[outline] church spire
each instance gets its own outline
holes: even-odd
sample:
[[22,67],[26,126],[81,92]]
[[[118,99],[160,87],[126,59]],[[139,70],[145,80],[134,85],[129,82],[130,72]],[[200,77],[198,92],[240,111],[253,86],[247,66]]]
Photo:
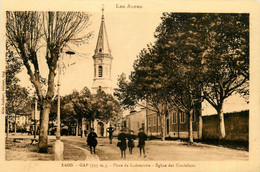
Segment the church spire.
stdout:
[[111,72],[112,70],[112,63],[113,57],[112,57],[108,41],[108,38],[105,25],[104,10],[104,6],[102,6],[102,12],[101,23],[98,36],[97,41],[95,52],[93,56],[94,64],[94,75],[92,87],[92,91],[94,94],[97,93],[97,90],[101,89],[107,93],[111,94],[113,93],[112,84]]
[[95,52],[95,54],[107,54],[111,55],[111,52],[108,41],[108,36],[106,30],[104,16],[104,7],[102,4],[102,12],[101,23],[98,36]]

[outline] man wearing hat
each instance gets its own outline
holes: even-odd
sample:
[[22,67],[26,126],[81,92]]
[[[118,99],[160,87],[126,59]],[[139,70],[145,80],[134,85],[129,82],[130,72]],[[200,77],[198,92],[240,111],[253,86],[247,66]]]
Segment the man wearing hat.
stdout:
[[109,135],[110,144],[112,144],[113,134],[114,130],[115,130],[111,125],[110,123],[110,127],[107,128],[107,133],[108,131]]
[[126,137],[127,137],[125,133],[125,129],[121,129],[120,132],[120,134],[118,136],[118,142],[117,146],[120,148],[121,152],[121,158],[124,158],[122,157],[126,158],[126,153],[125,151],[127,147],[126,142]]
[[147,136],[144,132],[144,129],[142,128],[139,129],[138,137],[139,139],[138,146],[140,149],[140,156],[142,156],[142,152],[143,150],[144,159],[146,157],[145,152],[145,141],[147,140]]
[[97,139],[97,135],[94,131],[94,128],[91,128],[90,131],[89,135],[88,133],[87,141],[87,145],[91,146],[90,147],[91,155],[92,153],[92,147],[94,150],[94,154],[95,152],[95,148],[97,145],[97,141],[96,137]]

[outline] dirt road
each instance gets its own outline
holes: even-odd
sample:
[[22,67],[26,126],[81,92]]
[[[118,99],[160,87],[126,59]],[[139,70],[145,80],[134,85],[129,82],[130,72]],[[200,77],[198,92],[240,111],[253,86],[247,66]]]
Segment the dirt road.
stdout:
[[[105,161],[122,160],[131,161],[135,160],[140,161],[197,161],[223,161],[227,160],[229,161],[236,160],[240,160],[247,161],[248,159],[249,153],[246,151],[235,150],[231,149],[214,146],[210,146],[202,144],[196,144],[192,146],[187,145],[185,142],[175,141],[168,141],[164,142],[158,141],[147,141],[146,146],[146,153],[147,157],[145,158],[139,156],[139,148],[135,147],[132,156],[127,149],[126,159],[121,159],[120,150],[116,145],[117,143],[116,137],[113,141],[113,144],[109,144],[108,138],[98,138],[98,145],[96,149],[96,154],[101,161]],[[66,143],[73,145],[89,150],[86,144],[86,138],[82,138],[78,137],[68,136],[61,139]]]

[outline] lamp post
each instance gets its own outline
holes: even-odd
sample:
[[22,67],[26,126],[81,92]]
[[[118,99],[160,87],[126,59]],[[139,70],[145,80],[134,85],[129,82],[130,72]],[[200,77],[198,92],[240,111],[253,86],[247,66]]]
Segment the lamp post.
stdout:
[[[60,131],[60,85],[61,87],[60,80],[61,70],[60,61],[61,61],[59,58],[58,63],[58,82],[57,86],[58,86],[57,92],[58,96],[57,113],[57,124],[56,137],[56,141],[54,146],[54,150],[55,160],[57,160],[58,161],[63,159],[63,154],[64,146],[62,141],[61,143],[60,136],[61,138]],[[72,55],[76,53],[72,51],[71,51],[66,51],[65,53],[69,55]]]

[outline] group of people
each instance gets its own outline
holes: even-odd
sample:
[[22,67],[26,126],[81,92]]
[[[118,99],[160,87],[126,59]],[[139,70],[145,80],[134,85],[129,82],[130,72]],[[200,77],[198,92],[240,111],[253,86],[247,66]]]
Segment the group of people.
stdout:
[[[132,131],[131,129],[129,134],[124,133],[126,132],[125,129],[123,129],[120,132],[119,136],[118,134],[118,142],[117,146],[120,148],[121,152],[121,157],[124,158],[126,157],[126,152],[127,146],[128,146],[130,154],[132,154],[132,151],[135,146],[134,141],[137,138],[135,137],[133,129]],[[137,147],[139,147],[140,151],[140,155],[141,157],[143,152],[144,158],[146,157],[145,152],[145,142],[147,139],[147,135],[144,133],[144,129],[142,128],[139,129],[140,132],[138,134],[138,143]],[[127,145],[126,140],[128,140],[128,144]]]
[[[134,141],[136,138],[136,137],[133,130],[130,130],[127,134],[125,129],[121,129],[119,134],[118,137],[118,141],[117,146],[120,148],[121,152],[121,157],[124,158],[126,157],[126,152],[127,146],[129,149],[129,153],[132,154],[133,149],[135,146]],[[144,158],[146,157],[145,152],[145,141],[147,140],[147,136],[144,132],[144,128],[140,128],[137,136],[138,138],[138,143],[137,147],[139,147],[140,151],[140,155],[141,157],[143,153]],[[91,128],[87,138],[87,144],[90,148],[91,155],[93,153],[95,153],[95,149],[97,145],[97,135],[94,131],[94,128]],[[109,134],[110,145],[112,143],[114,128],[110,126],[107,130],[107,131]],[[128,139],[128,144],[127,142]]]

